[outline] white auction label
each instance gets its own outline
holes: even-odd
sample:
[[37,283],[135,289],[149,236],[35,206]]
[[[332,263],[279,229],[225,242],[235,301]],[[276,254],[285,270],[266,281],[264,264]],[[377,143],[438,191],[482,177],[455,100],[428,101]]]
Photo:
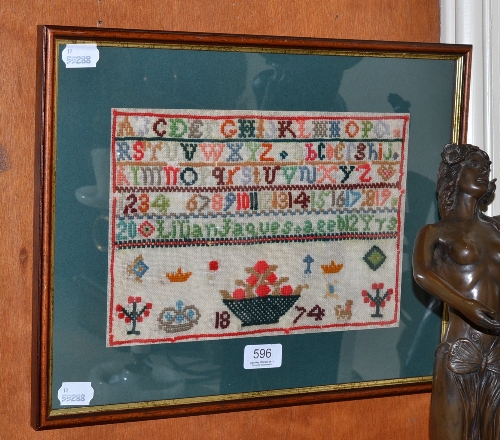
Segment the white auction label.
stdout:
[[91,400],[94,395],[94,391],[91,385],[91,382],[63,382],[61,387],[58,391],[58,397],[61,405],[69,405],[73,406],[80,405],[89,405]]
[[274,368],[281,367],[282,361],[282,344],[264,344],[262,345],[246,345],[244,351],[244,369]]
[[97,48],[97,44],[67,44],[65,48],[62,53],[62,59],[66,65],[66,68],[85,68],[96,67],[96,64],[99,59],[99,51]]

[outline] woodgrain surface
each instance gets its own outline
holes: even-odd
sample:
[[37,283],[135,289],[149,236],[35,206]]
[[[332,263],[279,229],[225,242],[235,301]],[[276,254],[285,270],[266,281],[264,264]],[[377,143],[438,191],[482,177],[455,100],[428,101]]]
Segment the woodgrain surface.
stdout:
[[43,24],[232,33],[384,40],[437,42],[439,37],[439,0],[289,0],[140,0],[2,0],[0,6],[0,236],[2,240],[0,278],[1,322],[4,338],[0,344],[0,439],[122,439],[126,438],[171,439],[331,439],[428,439],[429,394],[422,394],[274,409],[38,432],[30,427],[31,317],[33,234],[34,146],[36,62],[36,25]]

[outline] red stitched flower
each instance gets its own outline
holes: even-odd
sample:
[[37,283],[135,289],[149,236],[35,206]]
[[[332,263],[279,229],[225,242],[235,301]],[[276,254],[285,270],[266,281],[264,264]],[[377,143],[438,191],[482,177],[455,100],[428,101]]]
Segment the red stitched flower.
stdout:
[[246,280],[247,284],[253,286],[258,282],[258,278],[255,275],[251,274]]
[[260,297],[262,297],[268,295],[271,291],[270,287],[267,285],[266,284],[259,286],[256,290],[256,294]]
[[239,288],[234,291],[232,295],[234,299],[241,299],[245,298],[245,291],[243,288]]
[[293,293],[293,289],[291,285],[285,285],[281,287],[280,291],[282,295],[287,296],[291,295]]
[[264,273],[268,268],[269,267],[268,263],[264,260],[260,260],[262,261],[259,261],[255,264],[254,269],[260,274]]
[[277,280],[278,278],[273,271],[266,279],[267,280],[269,284],[273,285]]

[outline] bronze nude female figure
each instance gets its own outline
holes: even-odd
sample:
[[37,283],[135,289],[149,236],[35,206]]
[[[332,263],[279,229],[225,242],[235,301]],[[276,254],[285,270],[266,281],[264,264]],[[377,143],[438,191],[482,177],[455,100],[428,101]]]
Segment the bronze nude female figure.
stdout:
[[438,201],[441,221],[424,226],[417,235],[413,256],[413,270],[415,280],[423,289],[439,298],[449,306],[449,323],[442,342],[436,351],[431,407],[430,431],[432,440],[458,439],[483,440],[500,440],[500,217],[488,217],[480,210],[480,206],[488,201],[495,191],[495,181],[489,181],[490,163],[488,155],[477,147],[470,145],[448,144],[443,150],[437,185]]

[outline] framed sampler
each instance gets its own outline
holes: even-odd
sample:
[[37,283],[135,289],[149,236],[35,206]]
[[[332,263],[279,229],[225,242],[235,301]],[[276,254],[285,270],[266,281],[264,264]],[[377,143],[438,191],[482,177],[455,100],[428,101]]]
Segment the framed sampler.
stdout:
[[413,241],[421,225],[437,220],[435,178],[442,145],[465,140],[471,46],[102,29],[50,27],[39,28],[36,194],[34,296],[33,427],[42,429],[261,408],[425,391],[430,389],[434,349],[440,341],[441,306],[413,283],[411,261]]

